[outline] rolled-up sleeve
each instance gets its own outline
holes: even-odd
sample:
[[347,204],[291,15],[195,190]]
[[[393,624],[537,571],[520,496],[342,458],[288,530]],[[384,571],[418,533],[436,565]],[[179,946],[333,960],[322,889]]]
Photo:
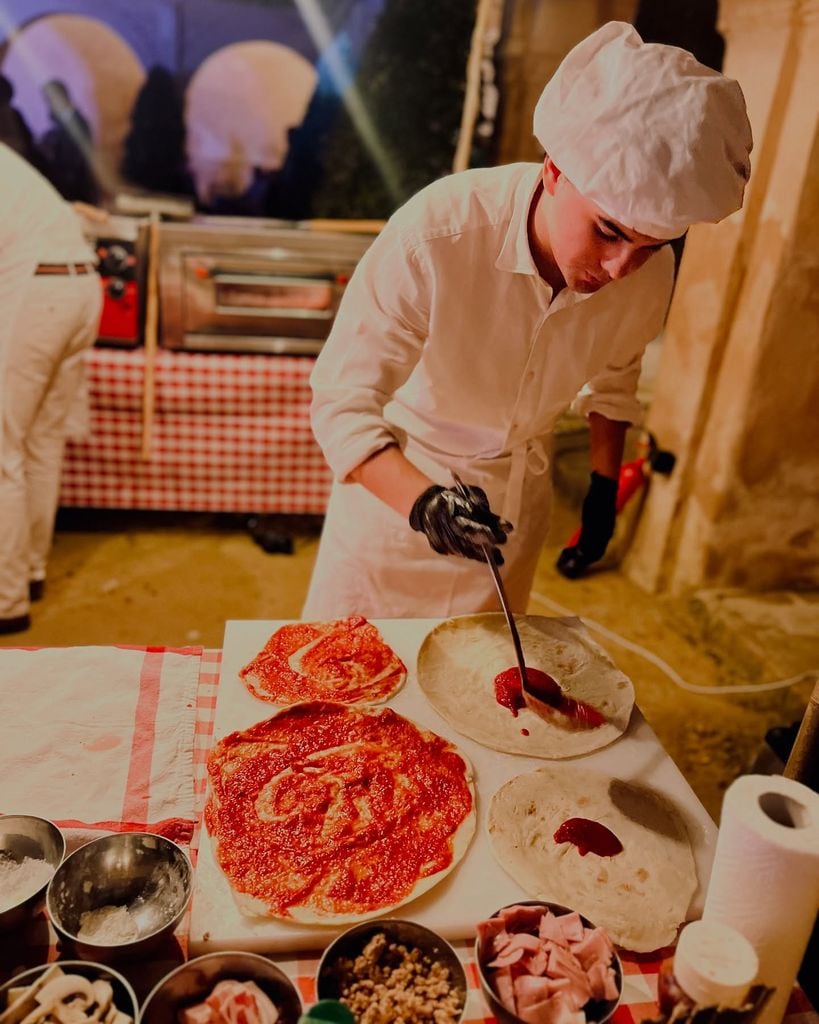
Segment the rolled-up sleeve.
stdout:
[[313,395],[311,414],[313,432],[337,480],[345,480],[350,472],[375,452],[396,440],[382,414],[393,393],[406,381],[420,358],[428,331],[431,279],[418,251],[390,222],[370,247],[358,265],[345,292],[332,329],[311,376]]
[[642,357],[642,349],[628,363],[622,366],[610,365],[602,372],[598,374],[582,388],[572,405],[572,411],[585,417],[594,412],[611,420],[627,422],[636,426],[642,421],[643,409],[636,397],[637,383],[639,379]]
[[670,247],[664,247],[638,272],[643,279],[635,289],[639,293],[631,304],[627,315],[623,317],[614,336],[609,341],[610,360],[581,389],[571,406],[572,411],[585,417],[595,412],[609,419],[638,425],[643,419],[643,408],[636,396],[643,353],[647,344],[659,335],[663,327],[673,287],[673,254]]

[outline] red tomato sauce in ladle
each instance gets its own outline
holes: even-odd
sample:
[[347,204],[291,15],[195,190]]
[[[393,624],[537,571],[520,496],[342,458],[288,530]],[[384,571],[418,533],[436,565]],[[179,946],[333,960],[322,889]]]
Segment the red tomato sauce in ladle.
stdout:
[[[537,669],[527,667],[526,671],[528,687],[534,697],[557,711],[573,722],[579,725],[594,728],[605,723],[605,718],[598,710],[585,702],[576,700],[565,695],[556,680],[547,673]],[[500,705],[509,709],[516,718],[520,709],[526,706],[518,668],[516,666],[500,672],[494,679],[495,699]]]

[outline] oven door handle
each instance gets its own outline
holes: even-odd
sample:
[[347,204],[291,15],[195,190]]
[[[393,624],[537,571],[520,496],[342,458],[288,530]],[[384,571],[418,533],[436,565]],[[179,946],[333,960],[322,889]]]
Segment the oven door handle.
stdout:
[[273,285],[291,287],[314,286],[332,287],[334,280],[330,277],[318,277],[314,278],[298,276],[290,276],[255,274],[233,274],[216,271],[210,274],[211,278],[215,284],[236,285]]
[[[214,306],[214,312],[218,315],[223,315],[254,318],[316,320],[331,321],[334,317],[334,281],[330,278],[259,274],[233,274],[216,271],[211,274],[217,297]],[[227,304],[218,301],[218,286],[282,287],[293,293],[292,300],[271,306],[235,303]],[[318,304],[298,303],[298,291],[306,291],[320,289]]]

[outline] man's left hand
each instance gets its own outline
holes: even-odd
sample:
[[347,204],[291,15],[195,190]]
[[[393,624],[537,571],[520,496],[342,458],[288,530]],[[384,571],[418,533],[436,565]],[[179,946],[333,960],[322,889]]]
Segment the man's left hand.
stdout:
[[616,517],[616,501],[618,486],[618,481],[592,471],[590,486],[583,503],[581,533],[576,545],[563,549],[556,563],[558,569],[565,577],[574,578],[579,577],[588,566],[602,558],[614,532]]

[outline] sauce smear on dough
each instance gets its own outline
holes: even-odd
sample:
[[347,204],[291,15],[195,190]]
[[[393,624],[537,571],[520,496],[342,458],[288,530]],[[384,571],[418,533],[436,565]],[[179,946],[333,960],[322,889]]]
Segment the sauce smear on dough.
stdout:
[[230,734],[218,743],[208,761],[212,794],[204,813],[209,833],[218,840],[217,861],[236,889],[263,902],[275,916],[287,918],[291,907],[306,907],[319,916],[358,914],[389,908],[405,899],[420,881],[450,867],[453,856],[453,837],[473,807],[467,767],[456,749],[443,738],[420,729],[391,710],[356,709],[329,702],[301,703],[243,731]]
[[[579,726],[595,728],[605,723],[605,718],[598,710],[588,703],[565,696],[554,678],[540,670],[527,667],[527,680],[530,688],[536,697]],[[496,702],[512,711],[513,716],[517,717],[518,711],[526,705],[522,691],[519,671],[516,666],[499,673],[494,680],[494,689]]]
[[590,852],[602,857],[612,857],[622,852],[623,847],[617,836],[605,826],[596,821],[583,818],[570,818],[563,822],[555,832],[553,838],[556,843],[570,842],[577,846],[580,855],[584,856]]

